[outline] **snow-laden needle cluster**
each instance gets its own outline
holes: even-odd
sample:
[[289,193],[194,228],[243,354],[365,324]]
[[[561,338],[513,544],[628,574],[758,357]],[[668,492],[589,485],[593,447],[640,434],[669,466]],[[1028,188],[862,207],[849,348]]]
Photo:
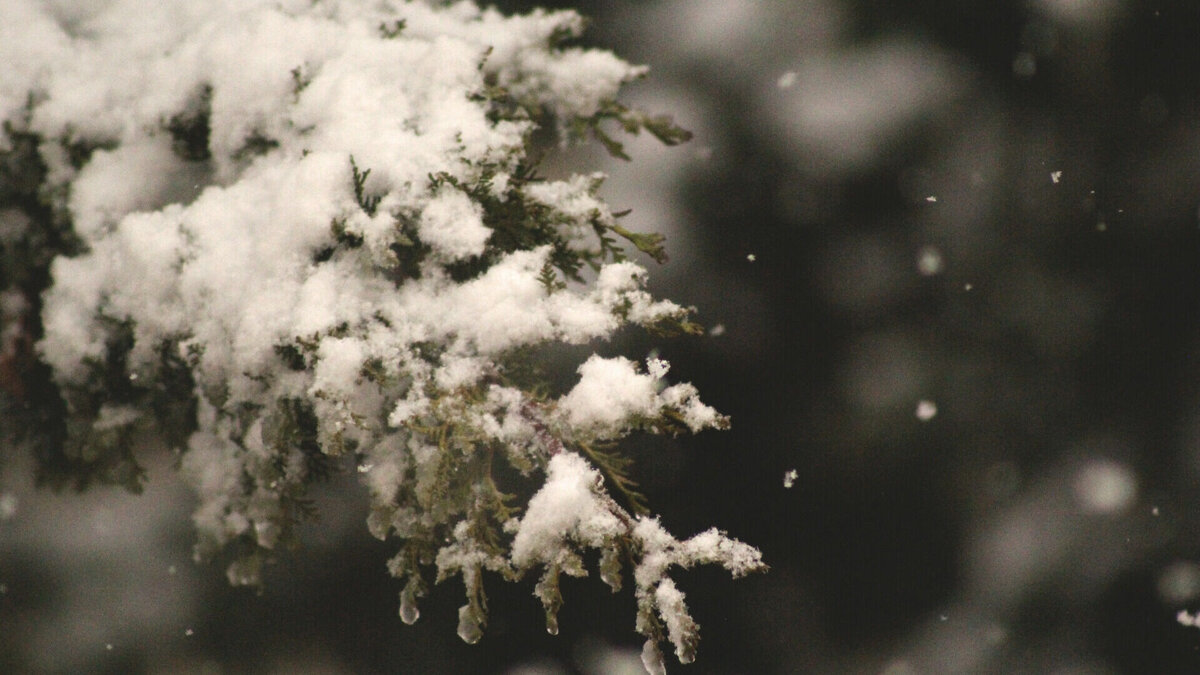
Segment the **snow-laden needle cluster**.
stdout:
[[[692,660],[698,631],[668,570],[716,562],[737,576],[763,568],[758,551],[715,530],[678,541],[645,513],[612,443],[632,431],[694,432],[727,424],[688,384],[664,385],[668,364],[592,356],[579,366],[577,384],[553,396],[516,366],[533,346],[601,340],[628,323],[665,333],[697,332],[685,309],[645,291],[646,271],[623,254],[620,241],[662,260],[661,237],[627,231],[597,195],[599,173],[550,182],[536,177],[533,132],[548,123],[567,139],[593,138],[619,156],[622,148],[601,126],[607,122],[675,144],[688,136],[667,118],[646,116],[616,103],[618,88],[644,73],[607,52],[568,46],[583,24],[574,12],[542,12],[510,18],[467,2],[221,1],[116,0],[97,4],[12,0],[0,6],[0,111],[4,191],[20,209],[6,211],[5,245],[52,240],[62,253],[50,261],[36,350],[61,393],[68,434],[46,456],[77,483],[103,478],[136,487],[141,479],[131,439],[152,428],[182,447],[181,470],[197,492],[198,557],[228,556],[230,582],[256,585],[268,554],[291,541],[307,509],[306,486],[350,456],[370,491],[370,532],[400,542],[389,570],[403,581],[401,617],[415,622],[431,568],[439,580],[459,574],[468,592],[458,631],[468,643],[480,639],[486,619],[483,571],[514,579],[536,567],[549,630],[556,632],[560,574],[584,576],[583,552],[599,550],[601,578],[616,590],[631,569],[648,669],[661,670],[660,641],[669,641],[682,661]],[[499,462],[544,482],[523,509],[496,485]],[[5,287],[30,290],[9,273]]]

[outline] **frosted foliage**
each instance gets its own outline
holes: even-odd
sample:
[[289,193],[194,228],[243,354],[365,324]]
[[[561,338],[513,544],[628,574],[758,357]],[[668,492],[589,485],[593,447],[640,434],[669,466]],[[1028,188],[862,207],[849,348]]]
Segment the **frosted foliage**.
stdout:
[[532,185],[526,190],[526,194],[534,200],[554,210],[562,220],[582,230],[593,220],[610,222],[614,219],[609,208],[593,194],[605,177],[602,173],[596,173],[589,176],[578,175],[566,181],[548,182]]
[[586,547],[599,548],[620,534],[622,528],[619,520],[605,505],[599,493],[601,478],[599,472],[578,455],[564,452],[553,457],[547,467],[547,482],[530,501],[512,545],[512,560],[518,566],[528,566],[534,563],[560,563],[568,539]]
[[658,584],[655,594],[655,599],[667,628],[670,641],[676,645],[676,652],[678,657],[682,662],[687,663],[694,660],[694,645],[688,643],[696,641],[692,637],[698,628],[688,613],[683,594],[676,587],[673,581],[665,579]]
[[[234,584],[257,584],[271,553],[294,541],[296,523],[310,512],[304,489],[350,454],[371,498],[370,532],[401,544],[388,569],[403,581],[402,620],[416,622],[429,568],[441,579],[461,575],[468,593],[459,624],[464,641],[477,641],[486,625],[483,571],[513,578],[537,566],[548,623],[561,603],[558,574],[584,575],[583,550],[599,549],[602,580],[619,588],[622,561],[635,561],[640,630],[650,641],[670,640],[685,661],[694,649],[695,625],[666,571],[700,562],[717,562],[737,575],[763,567],[757,551],[714,530],[680,543],[643,515],[609,443],[634,430],[676,434],[727,425],[689,383],[667,384],[667,362],[590,357],[578,368],[579,382],[559,396],[522,374],[533,350],[548,343],[588,344],[632,323],[663,333],[699,332],[687,309],[646,292],[647,271],[616,243],[619,236],[657,258],[655,237],[626,231],[596,194],[605,176],[593,172],[548,183],[534,177],[533,130],[548,123],[580,139],[590,130],[613,148],[596,124],[615,115],[626,129],[648,128],[671,144],[687,136],[664,118],[641,117],[616,103],[619,86],[645,73],[608,52],[560,46],[582,30],[582,18],[568,10],[509,17],[466,1],[452,3],[279,0],[123,0],[95,3],[0,1],[0,153],[31,137],[45,171],[40,193],[79,241],[78,254],[52,260],[37,352],[50,367],[90,457],[128,456],[127,432],[154,423],[180,432],[181,472],[196,490],[197,558],[225,557]],[[523,510],[492,479],[494,461],[545,481]],[[629,502],[633,514],[610,495],[605,481]]]
[[687,568],[697,564],[718,564],[726,568],[736,578],[765,568],[757,549],[737,540],[714,528],[684,541],[679,541],[665,530],[656,518],[640,517],[631,530],[631,535],[637,541],[640,557],[633,572],[639,609],[637,629],[655,642],[662,639],[662,624],[666,626],[666,636],[674,647],[676,655],[684,664],[693,660],[699,639],[699,627],[689,614],[682,593],[667,575],[671,567]]

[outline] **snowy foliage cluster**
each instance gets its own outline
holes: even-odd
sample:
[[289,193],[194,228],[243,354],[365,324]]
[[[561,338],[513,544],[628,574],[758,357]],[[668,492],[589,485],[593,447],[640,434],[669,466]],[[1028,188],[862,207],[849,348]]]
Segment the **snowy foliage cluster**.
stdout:
[[[27,383],[43,371],[56,395],[41,403],[41,422],[59,420],[63,433],[35,442],[49,483],[118,482],[136,490],[143,478],[133,450],[142,435],[154,432],[180,448],[180,471],[197,492],[198,558],[226,557],[230,582],[255,586],[271,553],[294,541],[296,523],[310,511],[306,486],[352,461],[371,495],[370,533],[400,542],[389,571],[404,582],[399,614],[412,623],[429,580],[461,576],[467,590],[458,633],[468,642],[479,640],[486,618],[483,571],[513,580],[534,569],[550,632],[556,632],[560,575],[585,576],[584,553],[597,550],[602,580],[619,590],[624,567],[632,572],[647,668],[662,671],[659,642],[669,641],[682,662],[692,660],[698,631],[668,570],[700,563],[720,563],[736,576],[763,568],[758,551],[715,530],[679,541],[646,513],[611,445],[634,430],[674,434],[727,425],[690,384],[665,385],[667,363],[592,356],[580,365],[575,386],[553,393],[522,367],[547,343],[587,344],[631,324],[665,334],[700,331],[685,308],[647,293],[645,269],[626,256],[620,242],[661,260],[660,237],[627,231],[597,195],[599,173],[550,182],[536,176],[540,129],[565,141],[595,139],[619,157],[622,148],[602,126],[649,132],[671,145],[687,137],[666,118],[648,116],[617,103],[618,87],[645,72],[605,52],[572,46],[584,23],[571,11],[508,17],[468,2],[261,1],[47,3],[17,0],[0,4],[0,179],[5,396],[30,408]],[[528,505],[501,490],[501,475],[532,477]]]

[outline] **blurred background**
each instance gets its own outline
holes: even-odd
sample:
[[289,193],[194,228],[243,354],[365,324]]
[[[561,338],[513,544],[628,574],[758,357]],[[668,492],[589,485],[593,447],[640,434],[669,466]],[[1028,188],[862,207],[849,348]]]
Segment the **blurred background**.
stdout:
[[[672,261],[651,271],[656,293],[696,307],[711,336],[660,342],[633,334],[602,350],[637,357],[654,351],[673,363],[671,378],[695,382],[708,402],[733,417],[734,429],[692,438],[635,440],[636,474],[668,529],[683,537],[715,525],[761,548],[772,572],[732,583],[721,571],[699,569],[678,575],[703,636],[697,663],[668,670],[692,673],[1200,673],[1200,629],[1181,625],[1176,614],[1200,609],[1200,5],[1190,0],[617,0],[498,2],[505,11],[572,5],[594,20],[585,41],[651,67],[651,77],[630,87],[626,100],[654,112],[671,112],[696,138],[677,149],[631,139],[629,164],[578,149],[553,156],[547,173],[600,169],[610,174],[604,193],[630,229],[667,233]],[[630,593],[613,595],[595,578],[565,583],[560,636],[546,636],[531,584],[489,584],[491,619],[483,642],[464,646],[454,633],[461,587],[436,587],[411,628],[396,617],[400,585],[385,573],[394,545],[373,540],[364,526],[363,494],[347,474],[317,494],[323,521],[308,528],[305,549],[275,564],[262,594],[227,588],[221,568],[191,563],[190,497],[163,458],[141,498],[99,488],[81,496],[34,492],[14,459],[0,478],[0,670],[7,672],[608,674],[641,672]]]

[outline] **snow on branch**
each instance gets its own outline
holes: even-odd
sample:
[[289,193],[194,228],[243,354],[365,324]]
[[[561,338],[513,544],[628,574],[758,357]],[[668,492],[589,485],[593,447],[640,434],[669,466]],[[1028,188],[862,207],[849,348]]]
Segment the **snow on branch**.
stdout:
[[[599,550],[601,579],[618,589],[622,561],[631,561],[648,655],[669,640],[681,661],[692,660],[698,633],[668,569],[714,562],[737,576],[764,568],[757,551],[715,530],[679,542],[650,517],[613,443],[634,430],[675,434],[728,425],[687,383],[666,384],[667,362],[591,357],[579,366],[579,383],[557,396],[520,373],[533,348],[550,343],[588,344],[632,323],[660,334],[701,333],[687,309],[646,292],[647,272],[620,243],[662,262],[662,237],[625,230],[598,196],[602,173],[548,182],[537,177],[534,130],[554,124],[565,141],[595,139],[618,157],[624,154],[604,124],[635,134],[644,128],[670,145],[687,139],[686,131],[617,102],[620,85],[646,74],[608,52],[567,46],[584,24],[574,11],[540,11],[512,18],[469,2],[247,1],[68,3],[0,2],[0,195],[22,215],[4,217],[4,246],[39,252],[0,272],[6,345],[37,344],[4,352],[3,396],[19,399],[39,382],[54,395],[19,402],[52,431],[35,440],[44,481],[81,487],[99,479],[137,489],[143,479],[131,438],[153,430],[181,451],[180,470],[199,496],[197,559],[224,558],[231,584],[256,585],[273,553],[295,541],[297,523],[313,514],[306,488],[353,459],[371,498],[370,532],[400,543],[388,571],[405,582],[399,608],[404,622],[416,621],[430,570],[465,582],[458,633],[474,643],[487,625],[484,571],[514,580],[533,567],[543,570],[535,591],[555,632],[559,574],[584,575],[583,551]],[[497,462],[543,482],[525,506],[497,484]]]

